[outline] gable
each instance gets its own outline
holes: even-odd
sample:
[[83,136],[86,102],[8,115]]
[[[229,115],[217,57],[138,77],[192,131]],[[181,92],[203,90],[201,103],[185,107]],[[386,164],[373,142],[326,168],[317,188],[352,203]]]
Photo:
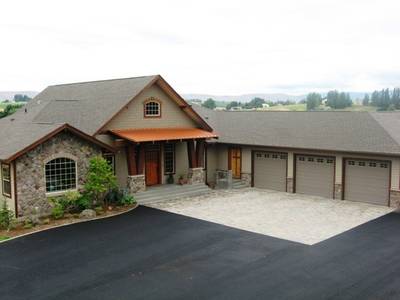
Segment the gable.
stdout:
[[[157,85],[155,83],[138,96],[107,124],[103,129],[105,131],[119,129],[131,129],[136,128],[140,129],[145,128],[174,128],[178,127],[193,128],[199,128],[198,124],[184,112],[182,108],[168,95]],[[144,102],[151,98],[157,99],[161,104],[161,116],[157,118],[146,118],[144,115]]]

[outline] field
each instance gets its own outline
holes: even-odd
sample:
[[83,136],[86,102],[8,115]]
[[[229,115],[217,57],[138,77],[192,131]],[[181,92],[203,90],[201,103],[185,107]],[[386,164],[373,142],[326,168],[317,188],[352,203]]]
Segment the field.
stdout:
[[[368,106],[356,105],[352,105],[354,106],[343,109],[330,109],[330,108],[323,105],[319,106],[319,110],[336,111],[366,111],[370,112],[372,111],[376,111],[376,107]],[[273,106],[268,108],[267,110],[272,111],[306,111],[306,104],[295,104],[291,105],[284,105],[286,106],[281,105]]]

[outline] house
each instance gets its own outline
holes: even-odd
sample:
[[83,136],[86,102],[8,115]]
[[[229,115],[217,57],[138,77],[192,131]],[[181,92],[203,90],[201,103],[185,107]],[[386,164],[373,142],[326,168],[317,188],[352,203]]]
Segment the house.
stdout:
[[50,213],[49,198],[62,194],[69,190],[79,190],[83,186],[90,158],[96,155],[103,155],[113,167],[120,187],[127,188],[130,193],[140,192],[153,185],[166,184],[169,178],[173,177],[175,181],[182,175],[186,176],[189,184],[214,184],[216,171],[223,172],[248,186],[394,206],[398,206],[400,199],[399,183],[400,179],[400,135],[398,131],[400,120],[400,113],[318,112],[293,112],[221,111],[209,110],[197,105],[189,106],[160,75],[57,85],[48,87],[27,104],[25,108],[6,118],[0,119],[0,136],[3,142],[0,147],[1,177],[1,194],[18,216],[29,215],[34,210],[42,214]]

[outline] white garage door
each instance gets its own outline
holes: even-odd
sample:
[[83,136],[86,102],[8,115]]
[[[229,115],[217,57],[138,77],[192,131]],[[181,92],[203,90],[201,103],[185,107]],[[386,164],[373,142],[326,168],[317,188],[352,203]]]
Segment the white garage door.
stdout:
[[344,199],[348,200],[364,202],[381,205],[388,205],[389,199],[390,169],[390,162],[370,160],[363,160],[345,159],[345,172]]
[[295,189],[296,193],[320,196],[329,198],[333,198],[334,182],[334,158],[332,157],[313,156],[303,155],[296,155],[296,160]]
[[287,153],[255,152],[254,155],[254,187],[274,190],[281,191],[286,191],[287,159]]

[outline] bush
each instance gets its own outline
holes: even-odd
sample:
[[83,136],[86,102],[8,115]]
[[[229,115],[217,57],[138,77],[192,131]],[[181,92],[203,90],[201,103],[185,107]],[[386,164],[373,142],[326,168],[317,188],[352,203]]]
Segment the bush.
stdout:
[[85,188],[85,192],[89,195],[96,205],[102,204],[105,206],[107,205],[106,201],[106,196],[109,192],[117,187],[117,183],[116,178],[111,167],[108,163],[104,158],[100,156],[96,156],[90,160],[89,164],[89,168],[86,180]]
[[64,216],[65,212],[65,210],[63,206],[60,202],[57,201],[57,199],[52,199],[53,201],[52,215],[54,219],[60,219]]
[[9,230],[12,225],[12,223],[14,216],[14,212],[9,209],[8,208],[7,203],[4,199],[0,212],[0,228]]
[[88,194],[84,194],[76,201],[77,207],[80,211],[86,209],[92,208],[92,202],[90,196]]
[[136,201],[132,195],[125,194],[121,199],[119,202],[119,205],[125,206],[126,205],[130,205],[136,203]]

